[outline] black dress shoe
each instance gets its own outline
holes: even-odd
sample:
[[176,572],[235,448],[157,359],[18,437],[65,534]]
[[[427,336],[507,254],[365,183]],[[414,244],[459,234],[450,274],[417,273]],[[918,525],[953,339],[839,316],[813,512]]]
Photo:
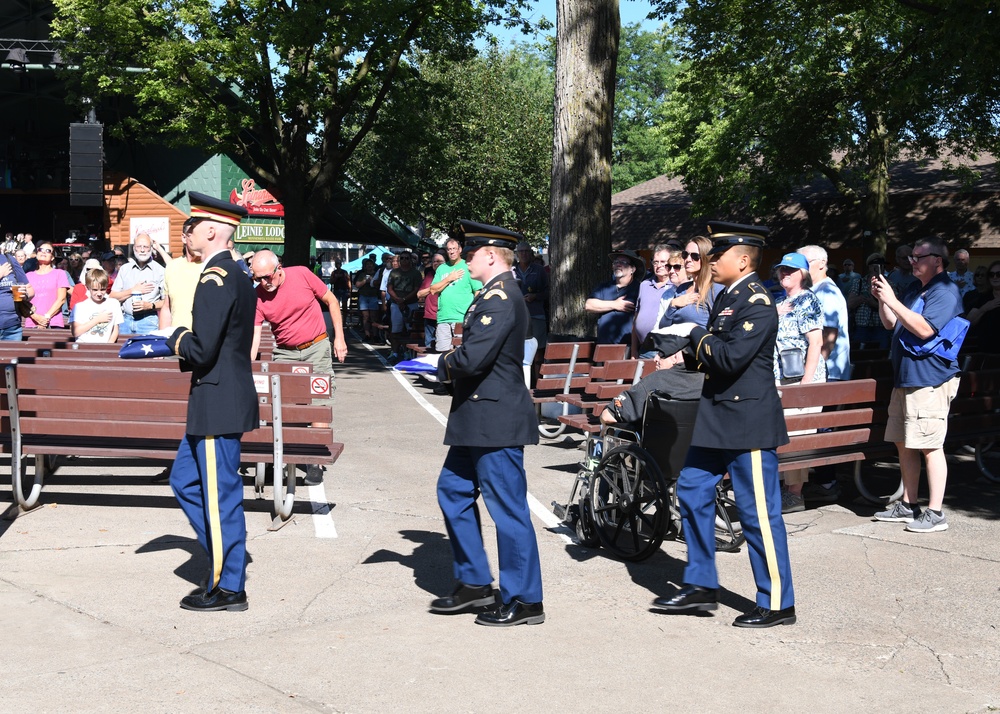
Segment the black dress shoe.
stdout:
[[520,624],[527,624],[531,625],[544,623],[545,615],[543,608],[543,603],[524,603],[516,599],[507,604],[503,604],[495,609],[479,614],[475,620],[476,624],[499,627],[513,626]]
[[187,610],[198,611],[244,611],[248,609],[247,595],[245,591],[235,592],[225,590],[217,587],[211,591],[187,596],[181,599],[180,607]]
[[435,613],[450,614],[457,614],[471,612],[486,607],[493,607],[496,603],[496,597],[492,585],[476,586],[471,586],[460,583],[451,595],[433,600],[430,605],[430,610]]
[[753,628],[765,628],[780,625],[793,625],[796,621],[795,606],[779,610],[771,610],[757,606],[753,611],[737,617],[732,624],[736,627]]
[[676,613],[707,611],[718,609],[718,590],[694,585],[685,585],[675,595],[669,598],[665,597],[654,599],[652,606],[657,609]]

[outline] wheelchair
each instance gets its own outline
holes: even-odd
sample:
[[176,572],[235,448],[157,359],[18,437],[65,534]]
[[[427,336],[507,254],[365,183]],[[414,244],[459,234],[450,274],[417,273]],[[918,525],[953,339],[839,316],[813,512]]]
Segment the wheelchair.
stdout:
[[[647,399],[638,432],[621,425],[604,425],[599,435],[587,435],[585,459],[581,463],[566,505],[553,503],[554,511],[566,525],[574,529],[581,544],[590,547],[602,546],[624,561],[641,561],[655,554],[665,538],[682,539],[682,524],[676,492],[676,481],[692,438],[698,402],[672,400],[662,393],[652,392]],[[737,552],[745,541],[728,477],[717,486],[716,505],[716,551]]]

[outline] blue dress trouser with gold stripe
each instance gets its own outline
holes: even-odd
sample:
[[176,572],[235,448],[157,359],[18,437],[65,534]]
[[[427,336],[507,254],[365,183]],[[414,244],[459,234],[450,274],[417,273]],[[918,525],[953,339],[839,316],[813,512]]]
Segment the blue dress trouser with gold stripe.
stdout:
[[218,436],[198,436],[186,434],[179,447],[170,475],[170,485],[180,505],[197,534],[198,540],[208,555],[210,570],[207,589],[211,590],[218,586],[228,591],[239,592],[245,590],[246,562],[246,529],[243,505],[243,485],[239,470],[241,433]]
[[526,603],[542,602],[542,586],[539,553],[527,503],[526,477],[523,465],[523,447],[495,448],[460,446],[451,446],[439,477],[437,489],[438,501],[443,513],[453,552],[455,578],[466,585],[481,586],[490,584],[493,580],[483,543],[477,499],[480,491],[487,509],[496,526],[499,564],[499,588],[504,604],[516,599]]
[[740,520],[746,539],[757,590],[756,605],[771,610],[779,610],[795,605],[785,526],[782,518],[777,456],[774,449],[746,451],[718,449],[691,446],[677,483],[677,491],[683,523],[683,532],[688,551],[688,562],[684,574],[684,583],[714,589],[719,587],[715,558],[716,486],[728,471],[731,478]]

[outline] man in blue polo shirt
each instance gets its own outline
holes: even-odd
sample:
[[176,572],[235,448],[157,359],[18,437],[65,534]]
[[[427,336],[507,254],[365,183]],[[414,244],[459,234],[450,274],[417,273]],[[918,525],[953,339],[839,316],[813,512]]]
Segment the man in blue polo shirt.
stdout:
[[[943,450],[950,404],[958,389],[961,374],[956,361],[934,353],[916,356],[904,346],[904,339],[915,345],[928,342],[962,311],[962,303],[958,289],[947,274],[947,248],[941,238],[931,237],[917,242],[908,258],[915,281],[899,299],[884,275],[874,278],[872,291],[879,301],[879,313],[884,326],[893,331],[890,354],[894,372],[894,383],[885,438],[895,443],[898,451],[903,485],[902,500],[893,504],[889,509],[875,514],[876,520],[907,523],[906,530],[921,533],[943,531],[949,526],[941,510],[947,478],[947,464]],[[922,511],[917,504],[921,453],[925,458],[929,489],[929,506]]]
[[599,315],[597,326],[597,344],[629,344],[631,337],[632,319],[638,297],[639,287],[646,273],[646,266],[644,261],[635,251],[627,250],[613,253],[609,256],[612,260],[613,280],[599,284],[585,301],[585,310],[590,313]]

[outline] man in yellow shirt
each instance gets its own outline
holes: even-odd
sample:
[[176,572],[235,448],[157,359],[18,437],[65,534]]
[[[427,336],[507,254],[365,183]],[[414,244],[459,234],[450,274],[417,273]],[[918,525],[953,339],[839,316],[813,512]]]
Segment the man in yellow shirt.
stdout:
[[178,326],[191,328],[194,294],[203,268],[200,257],[188,250],[188,239],[195,220],[188,218],[182,229],[182,257],[170,261],[166,266],[164,278],[165,299],[160,313],[159,328]]

